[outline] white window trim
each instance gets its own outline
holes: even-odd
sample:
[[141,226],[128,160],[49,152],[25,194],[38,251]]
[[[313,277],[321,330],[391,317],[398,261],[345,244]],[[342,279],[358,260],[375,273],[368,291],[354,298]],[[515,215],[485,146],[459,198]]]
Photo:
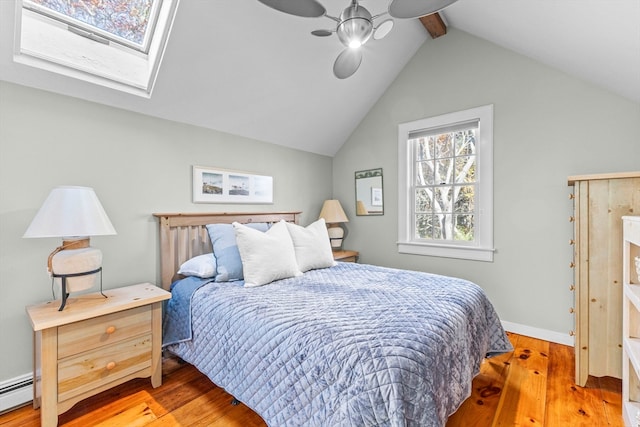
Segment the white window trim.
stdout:
[[[400,124],[398,128],[398,172],[398,252],[403,253],[454,258],[492,262],[495,250],[493,246],[493,105],[486,105],[466,110]],[[477,186],[479,190],[477,203],[476,236],[475,242],[471,247],[467,241],[457,244],[448,242],[434,243],[413,240],[413,209],[412,205],[413,155],[409,149],[408,139],[411,132],[473,120],[479,121]]]

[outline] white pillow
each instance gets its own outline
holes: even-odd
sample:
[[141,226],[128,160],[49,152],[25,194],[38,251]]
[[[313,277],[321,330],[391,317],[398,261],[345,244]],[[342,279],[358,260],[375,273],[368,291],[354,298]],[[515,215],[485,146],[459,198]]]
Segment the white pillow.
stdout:
[[274,224],[267,232],[262,232],[235,222],[233,223],[238,248],[241,258],[245,283],[244,287],[252,287],[264,285],[276,280],[297,276],[302,274],[298,268],[292,241],[284,221]]
[[212,252],[194,257],[184,262],[180,267],[177,273],[186,276],[194,276],[202,278],[210,278],[216,276],[216,260]]
[[320,219],[309,225],[306,228],[292,223],[286,223],[287,228],[291,236],[293,243],[298,267],[300,271],[304,272],[314,269],[326,268],[336,265],[333,255],[327,229],[324,218]]

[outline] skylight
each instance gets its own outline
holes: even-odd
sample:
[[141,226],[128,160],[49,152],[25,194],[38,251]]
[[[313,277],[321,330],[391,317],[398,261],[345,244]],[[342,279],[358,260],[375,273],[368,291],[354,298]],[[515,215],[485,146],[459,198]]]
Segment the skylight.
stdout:
[[128,46],[140,51],[147,53],[162,0],[24,0],[24,7],[65,23],[76,29],[83,30],[87,33],[103,37],[108,40]]
[[15,61],[55,73],[147,97],[151,94],[177,8],[179,0],[22,0],[21,12],[17,14]]

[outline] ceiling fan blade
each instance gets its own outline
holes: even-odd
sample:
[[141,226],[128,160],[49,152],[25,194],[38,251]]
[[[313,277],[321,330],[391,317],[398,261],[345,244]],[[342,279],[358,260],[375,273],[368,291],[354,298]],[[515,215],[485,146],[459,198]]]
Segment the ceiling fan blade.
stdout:
[[315,30],[310,33],[315,36],[322,37],[330,36],[333,32],[333,31],[321,29],[317,30]]
[[421,1],[411,0],[391,0],[388,10],[390,16],[400,19],[410,19],[432,14],[449,6],[458,0],[425,0]]
[[342,79],[348,78],[358,70],[362,60],[362,50],[358,49],[346,48],[340,53],[335,62],[333,68],[334,74],[337,78]]
[[276,10],[289,14],[302,17],[321,17],[326,13],[326,9],[320,3],[315,0],[257,0],[260,2]]
[[374,28],[373,37],[375,40],[379,40],[383,38],[390,32],[393,27],[394,23],[392,19],[387,19]]

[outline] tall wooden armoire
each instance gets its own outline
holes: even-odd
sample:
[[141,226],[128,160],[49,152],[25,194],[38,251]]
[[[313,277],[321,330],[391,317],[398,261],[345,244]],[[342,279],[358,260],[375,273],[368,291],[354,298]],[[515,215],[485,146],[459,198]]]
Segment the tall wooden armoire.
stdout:
[[598,377],[607,376],[621,378],[622,372],[622,216],[640,214],[640,172],[572,176],[568,178],[568,185],[573,186],[574,214],[570,220],[574,222],[574,259],[572,263],[575,283],[571,288],[575,291],[575,361],[576,385],[585,386],[589,375]]

